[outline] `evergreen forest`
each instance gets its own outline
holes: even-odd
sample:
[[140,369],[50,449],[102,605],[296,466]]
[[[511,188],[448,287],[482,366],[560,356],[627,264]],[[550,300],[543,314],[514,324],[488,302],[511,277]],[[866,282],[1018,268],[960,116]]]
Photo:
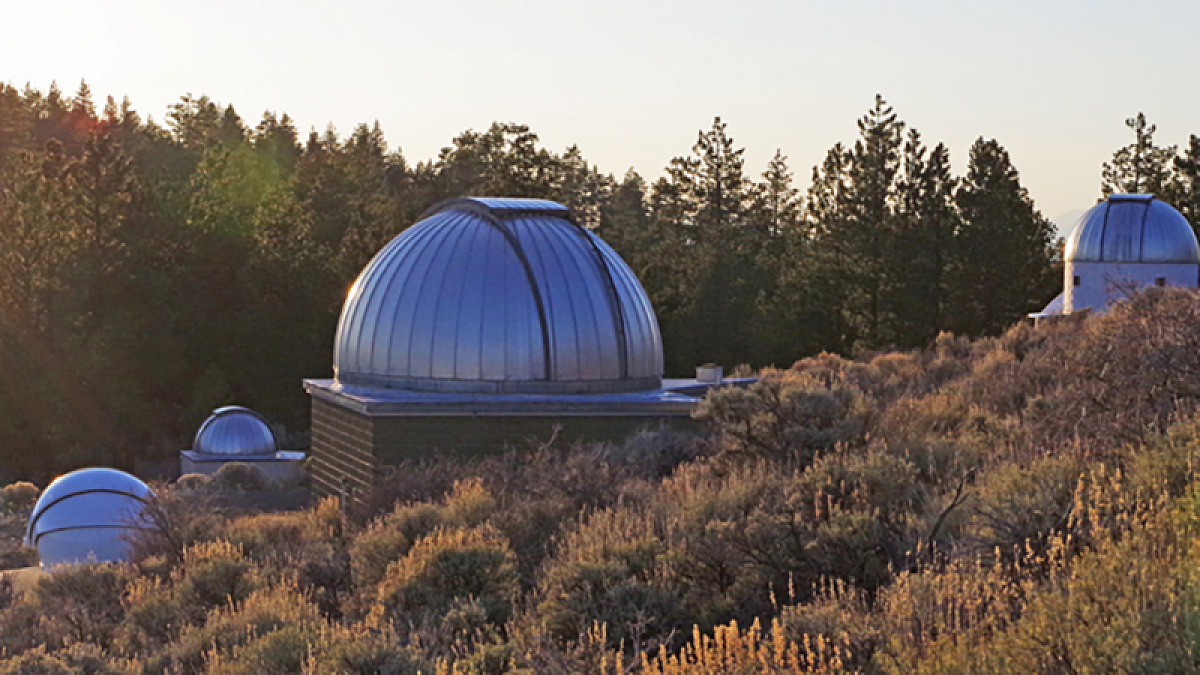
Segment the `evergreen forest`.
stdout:
[[233,401],[261,411],[300,435],[307,426],[307,402],[299,380],[330,375],[333,333],[345,291],[373,254],[439,200],[464,195],[550,198],[568,205],[627,260],[650,294],[664,335],[668,375],[684,376],[701,363],[787,365],[808,354],[926,346],[943,330],[968,335],[996,334],[1055,295],[1058,278],[1053,228],[1034,208],[1004,150],[996,141],[977,141],[964,177],[953,176],[944,145],[929,148],[879,97],[859,122],[860,139],[831,148],[803,195],[784,156],[777,153],[757,180],[744,168],[741,150],[719,118],[653,182],[631,171],[619,178],[598,172],[575,146],[556,153],[539,145],[537,134],[520,124],[496,123],[485,131],[464,130],[432,160],[412,161],[387,148],[380,126],[360,125],[344,138],[331,130],[302,137],[287,116],[266,112],[255,126],[204,96],[183,96],[158,124],[110,98],[99,110],[85,82],[74,95],[0,85],[0,358],[6,377],[0,388],[0,465],[9,478],[41,477],[87,462],[132,468],[138,461],[171,458],[213,407]]

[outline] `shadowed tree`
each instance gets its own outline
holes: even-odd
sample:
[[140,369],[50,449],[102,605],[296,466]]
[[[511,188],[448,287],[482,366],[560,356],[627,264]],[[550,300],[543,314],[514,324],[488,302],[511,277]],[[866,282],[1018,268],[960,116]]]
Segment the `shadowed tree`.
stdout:
[[752,184],[743,176],[743,149],[736,148],[719,117],[710,130],[701,132],[690,156],[673,158],[667,169],[668,175],[654,185],[652,201],[653,225],[672,252],[660,262],[669,269],[670,286],[663,290],[665,311],[659,310],[664,329],[669,371],[683,373],[693,366],[709,361],[732,365],[752,360],[753,321],[759,295],[764,283],[760,255],[766,243],[766,227],[748,216]]
[[1175,147],[1159,147],[1154,144],[1153,136],[1157,126],[1148,123],[1143,113],[1139,112],[1137,116],[1126,120],[1125,125],[1136,135],[1133,143],[1116,151],[1111,161],[1103,163],[1101,191],[1104,198],[1114,193],[1163,194],[1170,191],[1171,173],[1171,163],[1176,153]]
[[953,289],[951,327],[955,332],[970,335],[999,333],[1031,311],[1037,310],[1054,297],[1060,286],[1056,265],[1056,250],[1053,225],[1036,210],[1006,152],[996,141],[980,139],[971,147],[968,172],[954,196],[962,218],[952,282]]

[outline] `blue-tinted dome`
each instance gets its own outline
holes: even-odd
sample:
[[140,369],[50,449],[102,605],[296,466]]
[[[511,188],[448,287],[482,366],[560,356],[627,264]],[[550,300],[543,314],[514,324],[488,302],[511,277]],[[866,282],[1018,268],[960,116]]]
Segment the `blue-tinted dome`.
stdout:
[[213,414],[203,423],[196,433],[192,448],[194,452],[211,455],[266,455],[276,453],[279,449],[274,433],[265,419],[255,411],[239,406],[229,406],[215,409]]
[[129,536],[145,525],[140,520],[142,510],[153,493],[145,483],[130,474],[109,468],[90,468],[75,471],[58,478],[42,492],[31,514],[26,531],[26,545],[37,548],[42,565],[49,566],[91,560],[102,562],[125,559]]
[[569,208],[543,199],[451,199],[432,208],[423,218],[384,247],[357,278],[344,305],[335,341],[334,368],[339,383],[421,391],[501,393],[571,393],[641,391],[661,387],[662,349],[656,318],[643,288],[623,260],[599,238],[573,221]]
[[1065,258],[1067,262],[1164,263],[1200,263],[1200,247],[1189,223],[1175,208],[1151,195],[1114,194],[1085,213],[1081,218],[1066,245]]

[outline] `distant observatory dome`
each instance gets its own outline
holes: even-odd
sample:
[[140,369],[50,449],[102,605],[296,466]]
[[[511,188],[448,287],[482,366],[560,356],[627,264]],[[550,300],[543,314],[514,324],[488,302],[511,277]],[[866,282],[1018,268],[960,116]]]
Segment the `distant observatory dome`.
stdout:
[[1200,247],[1189,223],[1176,209],[1152,195],[1134,194],[1115,194],[1092,208],[1082,216],[1067,242],[1064,259],[1064,290],[1061,298],[1057,298],[1041,312],[1031,315],[1036,319],[1085,311],[1104,314],[1110,306],[1149,286],[1196,288],[1200,271]]
[[279,450],[278,443],[273,431],[265,419],[255,411],[239,406],[226,406],[215,410],[202,424],[195,435],[192,450],[196,453],[206,455],[236,456],[247,455],[273,455]]
[[1189,223],[1176,209],[1152,195],[1140,194],[1114,194],[1088,211],[1081,218],[1066,245],[1065,260],[1072,262],[1149,263],[1200,263],[1200,247]]
[[386,245],[358,276],[343,307],[335,341],[334,370],[339,384],[428,392],[572,394],[645,391],[660,388],[663,368],[661,339],[652,306],[633,272],[607,244],[574,221],[569,208],[549,200],[464,198],[445,201],[431,208],[420,221]]
[[128,551],[128,536],[142,529],[139,519],[143,509],[153,493],[145,483],[130,474],[107,468],[91,468],[74,471],[58,478],[43,491],[31,514],[26,533],[26,545],[37,548],[42,567],[81,562],[114,562],[126,559]]

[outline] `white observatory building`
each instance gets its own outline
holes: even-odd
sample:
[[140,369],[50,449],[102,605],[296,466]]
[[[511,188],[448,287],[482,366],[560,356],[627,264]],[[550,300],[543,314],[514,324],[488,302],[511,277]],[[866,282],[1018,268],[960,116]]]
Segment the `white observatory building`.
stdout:
[[26,545],[37,549],[42,568],[51,568],[59,565],[92,562],[119,562],[127,558],[131,537],[147,526],[141,513],[154,494],[145,483],[128,473],[108,468],[89,468],[75,471],[57,478],[41,494],[29,518],[25,539]]
[[1200,280],[1200,247],[1189,223],[1176,209],[1150,194],[1114,194],[1085,213],[1068,239],[1064,254],[1064,291],[1040,312],[1029,315],[1037,320],[1086,311],[1103,314],[1112,305],[1149,286],[1197,287]]
[[323,494],[369,489],[379,470],[438,451],[475,456],[555,435],[566,442],[622,439],[645,426],[693,427],[692,413],[707,389],[723,382],[664,380],[662,344],[653,307],[634,273],[604,241],[578,223],[569,207],[544,199],[464,198],[442,201],[380,251],[359,276],[346,298],[336,336],[333,358],[334,378],[304,381],[312,400],[312,474],[314,491]]
[[217,409],[201,424],[194,438],[192,448],[181,452],[180,463],[181,474],[214,474],[227,463],[237,462],[254,466],[268,478],[279,481],[298,477],[305,453],[281,450],[276,434],[266,419],[256,411],[240,406],[226,406]]

